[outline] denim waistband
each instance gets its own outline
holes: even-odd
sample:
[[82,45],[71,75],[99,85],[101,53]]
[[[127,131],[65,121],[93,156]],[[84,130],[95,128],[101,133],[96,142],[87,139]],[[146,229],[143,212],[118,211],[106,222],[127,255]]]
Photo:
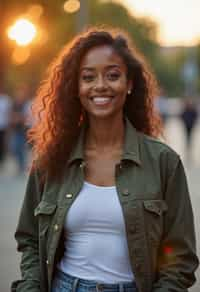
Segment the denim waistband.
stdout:
[[72,285],[72,292],[75,292],[77,287],[84,286],[86,287],[84,288],[94,288],[97,292],[101,292],[105,290],[113,291],[125,292],[127,288],[132,288],[131,291],[136,292],[137,292],[136,284],[133,280],[133,282],[120,282],[116,284],[109,284],[100,282],[92,281],[94,280],[81,279],[70,275],[63,272],[59,270],[57,270],[56,275],[57,278],[65,282],[66,284],[66,282],[71,285]]

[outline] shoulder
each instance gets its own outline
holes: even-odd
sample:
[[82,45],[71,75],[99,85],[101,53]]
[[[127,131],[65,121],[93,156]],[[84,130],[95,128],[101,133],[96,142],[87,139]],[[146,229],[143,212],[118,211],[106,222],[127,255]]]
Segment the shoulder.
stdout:
[[148,156],[151,160],[152,162],[155,161],[160,164],[160,167],[164,165],[171,169],[175,168],[179,161],[180,161],[180,157],[178,153],[168,145],[164,142],[158,139],[154,138],[151,137],[142,133],[138,133],[140,141],[140,152],[142,157],[144,158]]
[[161,151],[165,151],[175,154],[173,155],[178,155],[176,151],[172,149],[169,145],[160,139],[158,138],[154,138],[143,133],[139,132],[138,133],[139,137],[141,142],[148,147],[163,152]]

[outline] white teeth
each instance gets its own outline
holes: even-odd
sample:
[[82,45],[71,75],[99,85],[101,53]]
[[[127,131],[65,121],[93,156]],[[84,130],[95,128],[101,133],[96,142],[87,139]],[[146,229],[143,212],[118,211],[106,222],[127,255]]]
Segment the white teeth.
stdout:
[[97,104],[105,104],[111,100],[111,98],[109,97],[94,97],[93,100],[94,103]]

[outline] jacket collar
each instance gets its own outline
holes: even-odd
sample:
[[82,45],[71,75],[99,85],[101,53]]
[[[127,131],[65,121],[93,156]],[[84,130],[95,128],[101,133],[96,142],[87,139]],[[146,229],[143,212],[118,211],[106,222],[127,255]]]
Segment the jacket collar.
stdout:
[[[125,118],[125,140],[123,152],[122,156],[122,160],[127,160],[132,161],[139,165],[141,165],[140,155],[139,148],[139,139],[138,134],[136,130],[128,119],[129,118]],[[73,151],[72,152],[68,161],[68,165],[76,161],[84,161],[84,139],[86,130],[86,126],[83,126],[80,133],[77,143]]]
[[138,134],[136,130],[128,119],[129,118],[125,118],[125,140],[123,152],[122,156],[122,160],[129,160],[134,162],[138,164],[139,165],[141,165],[140,155],[139,146],[139,139]]

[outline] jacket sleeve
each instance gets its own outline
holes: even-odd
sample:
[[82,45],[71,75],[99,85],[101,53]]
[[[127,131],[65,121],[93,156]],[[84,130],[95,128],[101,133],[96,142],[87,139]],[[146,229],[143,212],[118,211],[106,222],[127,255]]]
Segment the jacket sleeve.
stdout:
[[33,171],[29,177],[25,195],[23,203],[15,236],[17,243],[17,248],[19,252],[22,252],[21,263],[20,267],[22,279],[13,283],[12,282],[11,291],[22,292],[40,292],[40,269],[39,252],[38,229],[38,224],[37,219],[34,215],[34,210],[38,204],[40,199],[39,180],[36,171]]
[[171,168],[165,194],[165,199],[168,206],[168,210],[165,215],[164,220],[164,233],[159,252],[158,269],[158,276],[152,290],[154,292],[187,292],[189,287],[193,285],[195,281],[195,277],[194,273],[198,266],[198,259],[196,255],[196,251],[195,236],[193,214],[192,209],[185,172],[181,161],[179,157],[177,157],[176,162],[173,161],[173,169]]

